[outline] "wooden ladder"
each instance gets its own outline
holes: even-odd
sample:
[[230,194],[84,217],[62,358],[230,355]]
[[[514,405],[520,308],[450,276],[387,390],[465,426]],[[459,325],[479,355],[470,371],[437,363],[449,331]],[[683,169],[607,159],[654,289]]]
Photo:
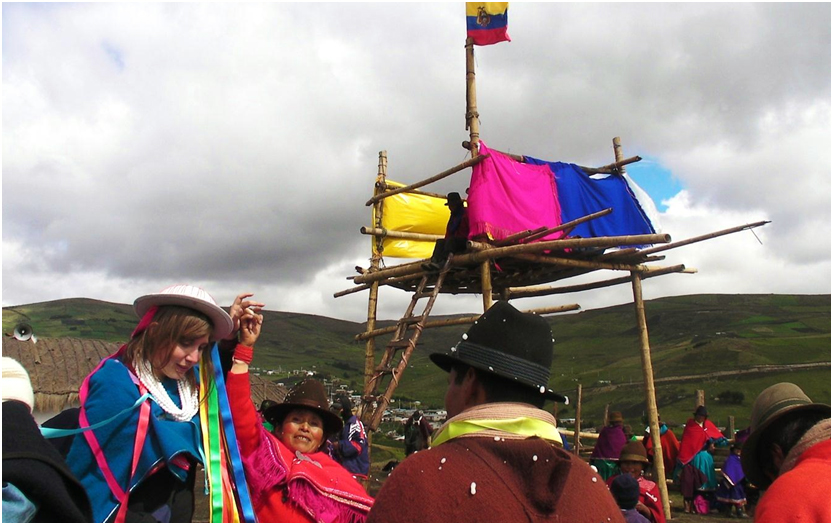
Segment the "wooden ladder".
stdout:
[[[373,430],[377,429],[388,406],[401,377],[408,364],[409,359],[424,328],[425,322],[441,289],[443,281],[451,266],[452,255],[450,255],[441,269],[432,288],[425,292],[431,278],[428,272],[424,273],[418,286],[404,315],[397,323],[397,327],[392,338],[386,347],[380,363],[376,368],[373,376],[367,386],[362,401],[362,420],[365,426]],[[413,315],[419,299],[429,298],[421,315]],[[400,361],[395,368],[390,365],[398,349],[402,349]],[[382,395],[377,394],[382,387],[382,379],[387,375],[391,375],[390,380]],[[410,329],[410,337],[406,336]]]

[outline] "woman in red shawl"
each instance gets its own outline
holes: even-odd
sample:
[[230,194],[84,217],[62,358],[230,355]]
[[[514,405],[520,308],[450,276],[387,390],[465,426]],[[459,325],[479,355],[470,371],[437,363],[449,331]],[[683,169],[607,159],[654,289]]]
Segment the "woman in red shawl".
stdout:
[[693,512],[692,504],[697,490],[714,491],[717,486],[713,458],[709,451],[711,445],[726,445],[728,442],[721,432],[708,418],[708,412],[704,406],[698,406],[692,417],[688,420],[685,426],[673,478],[680,486],[684,499],[684,506],[687,513]]
[[[676,436],[661,419],[658,413],[660,440],[663,462],[666,476],[673,473],[679,451],[680,444]],[[642,442],[646,449],[649,462],[653,463],[654,459],[654,450],[653,443],[649,428],[646,428],[644,437]]]
[[271,406],[264,411],[264,417],[274,425],[272,434],[264,428],[251,400],[248,367],[253,355],[253,346],[260,334],[263,316],[249,310],[242,318],[239,343],[235,350],[233,365],[227,379],[227,387],[234,425],[258,522],[364,522],[374,501],[349,472],[322,450],[326,443],[325,437],[339,431],[342,426],[341,418],[331,412],[323,385],[312,379],[303,381],[290,390],[283,403]]

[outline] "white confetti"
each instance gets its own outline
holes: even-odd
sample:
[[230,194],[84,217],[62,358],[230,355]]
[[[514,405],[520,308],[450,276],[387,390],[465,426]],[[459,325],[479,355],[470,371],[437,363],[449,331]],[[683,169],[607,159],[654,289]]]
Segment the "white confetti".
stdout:
[[494,439],[496,441],[500,441],[501,438],[499,436],[495,436]]
[[538,458],[538,456],[537,455],[533,455],[533,456],[532,460],[537,462]]
[[447,463],[445,462],[447,461],[446,458],[442,458],[441,460],[441,464]]
[[545,393],[546,389],[544,386],[541,386],[539,390],[541,393]]
[[494,368],[491,366],[489,366],[489,371],[494,371]]
[[464,340],[467,340],[468,336],[465,332],[462,336],[463,341]]
[[470,491],[472,495],[475,495],[476,493],[476,483],[474,482],[471,483]]
[[442,466],[440,466],[439,468],[438,466],[438,470],[442,470]]
[[597,482],[597,478],[595,476],[591,478],[592,482],[595,482],[593,483]]

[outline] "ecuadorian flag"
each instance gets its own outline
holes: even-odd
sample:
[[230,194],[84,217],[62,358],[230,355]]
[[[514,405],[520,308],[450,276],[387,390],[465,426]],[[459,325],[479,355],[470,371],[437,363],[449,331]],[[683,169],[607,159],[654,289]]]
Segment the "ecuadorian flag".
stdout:
[[507,32],[508,24],[508,2],[466,2],[467,36],[473,40],[474,45],[488,45],[511,40]]

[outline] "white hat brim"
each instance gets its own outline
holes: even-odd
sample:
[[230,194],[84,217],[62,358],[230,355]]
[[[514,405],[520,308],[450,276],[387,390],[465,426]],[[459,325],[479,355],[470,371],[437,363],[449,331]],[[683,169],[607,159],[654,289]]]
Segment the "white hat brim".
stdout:
[[141,319],[147,311],[153,306],[182,306],[190,308],[205,314],[210,320],[214,329],[212,338],[216,341],[221,340],[229,336],[233,329],[233,321],[227,312],[218,306],[209,302],[195,298],[176,294],[157,293],[142,296],[134,301],[134,310]]

